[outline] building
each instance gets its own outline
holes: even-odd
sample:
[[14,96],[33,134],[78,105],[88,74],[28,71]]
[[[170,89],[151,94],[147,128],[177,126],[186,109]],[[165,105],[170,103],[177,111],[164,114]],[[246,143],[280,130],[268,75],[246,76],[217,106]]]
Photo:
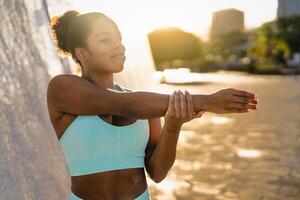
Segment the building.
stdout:
[[212,39],[221,34],[222,34],[234,31],[243,31],[244,29],[244,13],[241,11],[234,9],[228,9],[224,10],[221,10],[213,13],[212,22],[211,33],[210,35],[211,39]]
[[277,17],[279,17],[288,16],[296,14],[300,14],[300,0],[278,0],[278,2]]

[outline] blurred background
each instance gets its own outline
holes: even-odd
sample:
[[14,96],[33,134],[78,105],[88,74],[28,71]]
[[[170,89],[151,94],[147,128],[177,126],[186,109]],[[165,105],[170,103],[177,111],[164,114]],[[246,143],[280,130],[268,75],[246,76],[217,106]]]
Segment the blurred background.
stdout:
[[[34,1],[24,0],[16,1],[0,0],[0,27],[0,49],[0,120],[4,123],[0,130],[3,136],[0,140],[0,178],[0,199],[60,199],[67,194],[70,184],[62,153],[47,114],[45,92],[50,78],[61,73],[80,74],[80,71],[71,58],[58,56],[49,34],[48,23],[51,17],[62,14],[69,9],[74,9],[82,13],[95,11],[102,12],[115,21],[121,31],[126,51],[126,58],[124,71],[114,75],[116,82],[129,88],[170,94],[174,89],[187,90],[193,93],[208,94],[227,87],[245,90],[257,94],[260,107],[256,111],[240,114],[218,114],[208,113],[183,125],[178,143],[176,160],[166,179],[157,184],[147,177],[152,199],[165,200],[300,200],[300,28],[300,0],[188,0],[184,1],[170,0],[161,1],[115,0],[38,0]],[[17,191],[8,190],[13,186]]]

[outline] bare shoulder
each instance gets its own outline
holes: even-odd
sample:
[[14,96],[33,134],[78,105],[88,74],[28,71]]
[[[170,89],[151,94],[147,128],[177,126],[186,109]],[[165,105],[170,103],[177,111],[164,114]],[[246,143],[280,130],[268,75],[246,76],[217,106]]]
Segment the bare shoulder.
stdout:
[[47,90],[48,96],[48,98],[50,94],[50,96],[59,90],[64,86],[65,86],[71,83],[72,82],[76,81],[76,82],[84,80],[82,78],[76,75],[70,74],[59,74],[50,79],[50,82],[49,80]]
[[50,79],[48,83],[47,90],[47,100],[48,108],[51,116],[55,111],[56,113],[57,109],[55,107],[55,103],[59,96],[64,93],[62,93],[67,85],[72,85],[73,82],[77,82],[82,78],[78,76],[71,74],[58,74]]
[[55,86],[60,85],[64,83],[66,81],[74,80],[78,80],[82,79],[82,78],[76,75],[72,74],[61,74],[57,75],[50,79],[49,83],[48,84],[48,89],[52,89],[54,85]]
[[77,81],[82,78],[79,77],[79,76],[71,74],[59,74],[50,79],[49,83],[48,81],[47,92],[47,98],[48,106],[52,105],[55,100],[55,98],[59,96],[63,90],[65,86],[72,84],[73,80]]

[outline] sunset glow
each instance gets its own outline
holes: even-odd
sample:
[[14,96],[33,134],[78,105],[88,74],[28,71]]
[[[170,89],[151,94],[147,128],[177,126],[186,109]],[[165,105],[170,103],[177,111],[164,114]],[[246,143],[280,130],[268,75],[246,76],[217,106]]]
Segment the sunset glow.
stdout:
[[147,34],[156,29],[175,26],[180,28],[185,31],[191,32],[199,36],[204,40],[208,40],[212,17],[212,13],[219,10],[229,8],[235,8],[245,12],[245,24],[246,28],[256,27],[267,21],[273,20],[276,16],[277,0],[266,0],[262,1],[256,0],[216,0],[212,1],[206,0],[189,0],[185,1],[173,0],[169,0],[161,1],[157,0],[147,1],[131,0],[127,1],[115,0],[106,1],[100,0],[70,0],[71,6],[82,13],[95,11],[102,12],[114,20],[117,24],[122,34],[124,43],[127,50],[126,54],[127,56],[125,64],[130,68],[134,66],[138,67],[141,66],[145,67],[154,66],[148,41]]

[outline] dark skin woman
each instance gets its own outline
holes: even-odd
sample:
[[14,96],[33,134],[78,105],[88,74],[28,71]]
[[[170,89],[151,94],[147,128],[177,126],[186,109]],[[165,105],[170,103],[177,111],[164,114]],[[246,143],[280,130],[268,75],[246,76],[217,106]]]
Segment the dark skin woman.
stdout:
[[[145,168],[135,168],[115,170],[71,177],[71,189],[74,194],[83,199],[113,199],[117,196],[120,200],[133,199],[141,194],[147,187],[145,170],[151,179],[157,183],[161,182],[167,175],[175,160],[177,142],[182,124],[201,116],[206,112],[221,114],[230,113],[247,113],[249,108],[255,110],[257,102],[253,93],[232,88],[225,88],[210,94],[191,94],[187,91],[174,91],[171,95],[142,91],[134,91],[120,87],[113,81],[113,74],[122,71],[125,58],[125,48],[122,42],[122,36],[116,24],[108,17],[98,12],[79,15],[78,11],[69,11],[60,17],[52,18],[51,25],[54,34],[54,38],[61,52],[72,57],[80,66],[82,70],[82,75],[63,74],[53,77],[49,82],[47,94],[47,100],[49,116],[59,140],[67,128],[78,115],[97,115],[107,123],[117,126],[126,126],[132,124],[138,119],[148,119],[150,131],[150,137],[145,152]],[[160,117],[164,116],[164,124],[161,128]]]

